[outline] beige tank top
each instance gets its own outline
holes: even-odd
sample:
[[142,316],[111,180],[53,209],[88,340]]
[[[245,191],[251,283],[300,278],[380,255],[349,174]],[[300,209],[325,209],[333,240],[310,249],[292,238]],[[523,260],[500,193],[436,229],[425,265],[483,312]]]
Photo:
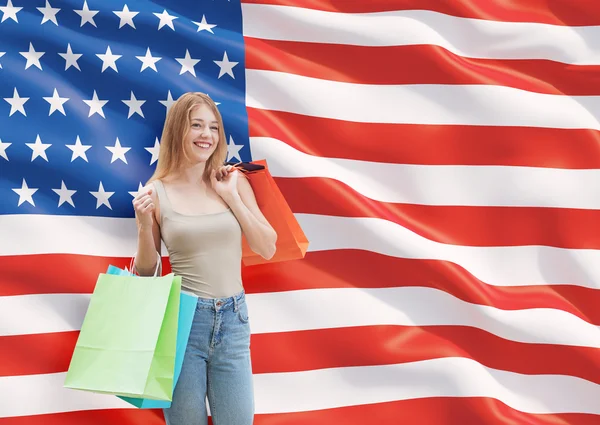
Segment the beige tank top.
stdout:
[[157,180],[153,182],[159,199],[161,236],[169,253],[170,261],[173,273],[182,277],[182,290],[186,290],[202,298],[225,298],[241,292],[243,288],[241,276],[242,234],[241,227],[234,214],[230,209],[223,212],[198,215],[186,215],[175,212],[172,208],[164,187],[161,181]]

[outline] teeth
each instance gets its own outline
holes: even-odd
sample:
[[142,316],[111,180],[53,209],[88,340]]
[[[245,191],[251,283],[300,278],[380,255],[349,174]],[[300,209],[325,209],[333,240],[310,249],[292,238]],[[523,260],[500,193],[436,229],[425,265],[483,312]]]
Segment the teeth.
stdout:
[[203,148],[209,148],[210,146],[210,144],[206,143],[195,143],[195,145],[200,147]]

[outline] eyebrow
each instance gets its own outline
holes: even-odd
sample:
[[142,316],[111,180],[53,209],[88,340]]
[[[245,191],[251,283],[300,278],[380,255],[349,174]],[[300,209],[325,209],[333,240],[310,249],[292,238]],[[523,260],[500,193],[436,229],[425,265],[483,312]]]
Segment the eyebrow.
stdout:
[[[193,118],[192,121],[199,121],[204,122],[204,120],[199,118]],[[212,123],[218,123],[218,121],[214,120],[212,121],[210,122]]]

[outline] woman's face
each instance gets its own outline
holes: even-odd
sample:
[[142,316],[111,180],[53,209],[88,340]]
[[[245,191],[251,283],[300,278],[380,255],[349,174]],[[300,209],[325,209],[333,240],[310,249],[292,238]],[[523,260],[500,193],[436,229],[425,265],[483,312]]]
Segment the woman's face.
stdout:
[[219,125],[216,117],[209,106],[205,104],[197,105],[191,112],[190,117],[190,128],[185,141],[185,147],[193,164],[195,164],[207,161],[215,150],[219,142]]

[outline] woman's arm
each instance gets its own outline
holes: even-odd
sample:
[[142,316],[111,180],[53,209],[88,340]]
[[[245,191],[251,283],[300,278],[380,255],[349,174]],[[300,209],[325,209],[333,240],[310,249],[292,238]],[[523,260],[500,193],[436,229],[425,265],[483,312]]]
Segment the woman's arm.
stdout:
[[158,210],[158,201],[152,185],[149,185],[141,190],[133,202],[134,208],[136,212],[136,222],[138,230],[137,251],[134,263],[134,270],[141,276],[153,276],[158,265],[159,268],[158,273],[160,277],[162,269],[159,255],[161,248],[160,228],[156,219],[156,215]]
[[243,176],[239,176],[237,183],[237,191],[230,195],[229,199],[224,199],[229,205],[239,222],[250,247],[253,251],[268,260],[272,258],[276,251],[276,246],[277,234],[273,228],[264,216],[257,204],[255,196],[251,186],[247,179]]

